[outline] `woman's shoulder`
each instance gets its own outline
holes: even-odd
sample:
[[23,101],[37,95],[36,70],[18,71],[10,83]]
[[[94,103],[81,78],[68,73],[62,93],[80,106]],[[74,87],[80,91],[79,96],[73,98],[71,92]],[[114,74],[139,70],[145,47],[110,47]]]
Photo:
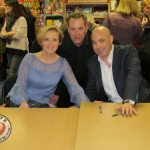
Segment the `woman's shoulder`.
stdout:
[[110,16],[120,16],[122,14],[115,12],[117,11],[113,11],[108,14]]
[[141,23],[141,22],[140,18],[133,16],[132,17],[135,22],[142,24]]
[[71,67],[67,60],[65,60],[67,59],[60,56],[59,59],[59,61],[61,68],[65,70],[65,68]]
[[32,53],[28,53],[24,56],[29,59],[29,58],[33,58],[34,56],[34,54]]
[[25,20],[26,22],[26,18],[24,16],[21,16],[17,19],[20,20]]
[[66,58],[62,57],[58,55],[59,56],[59,60],[63,63],[66,63],[67,62]]

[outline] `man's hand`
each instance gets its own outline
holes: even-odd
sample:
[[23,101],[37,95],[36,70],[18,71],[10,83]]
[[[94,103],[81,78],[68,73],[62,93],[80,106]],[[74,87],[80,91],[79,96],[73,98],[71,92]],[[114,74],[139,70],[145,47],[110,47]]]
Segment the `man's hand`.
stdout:
[[133,106],[132,105],[128,103],[125,103],[123,104],[114,110],[119,111],[121,111],[122,115],[128,115],[126,116],[131,115],[133,115],[131,114],[137,115],[137,113]]
[[20,108],[29,108],[29,106],[27,102],[22,102],[19,107]]

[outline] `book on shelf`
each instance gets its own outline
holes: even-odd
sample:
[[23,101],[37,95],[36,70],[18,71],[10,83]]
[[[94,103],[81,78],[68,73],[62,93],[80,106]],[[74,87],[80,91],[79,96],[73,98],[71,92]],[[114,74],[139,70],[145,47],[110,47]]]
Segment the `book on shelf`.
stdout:
[[80,4],[79,6],[75,6],[74,9],[74,11],[78,11],[78,12],[82,11],[82,6]]
[[66,14],[67,16],[72,12],[74,11],[74,7],[67,7],[66,10]]
[[47,19],[46,22],[47,27],[48,26],[52,26],[53,24],[53,20],[51,19]]
[[87,19],[88,23],[94,23],[94,18],[92,12],[91,14],[87,14]]
[[92,12],[92,7],[90,6],[83,6],[82,8],[82,12],[84,12],[88,14],[91,14]]
[[62,25],[62,21],[58,19],[54,19],[53,21],[53,25],[57,26],[58,28]]
[[108,11],[107,10],[104,10],[100,11],[94,11],[93,14],[94,17],[106,17],[108,13]]

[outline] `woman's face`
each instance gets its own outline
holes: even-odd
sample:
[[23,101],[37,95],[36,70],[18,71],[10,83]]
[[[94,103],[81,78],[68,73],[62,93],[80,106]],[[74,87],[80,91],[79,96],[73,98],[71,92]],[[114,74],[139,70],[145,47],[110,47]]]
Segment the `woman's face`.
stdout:
[[55,53],[58,48],[59,44],[60,46],[59,38],[59,34],[55,31],[48,31],[45,35],[45,36],[42,42],[41,41],[41,45],[43,49],[43,51],[49,54]]
[[148,16],[150,16],[150,4],[149,4],[143,8],[143,13]]
[[5,14],[11,14],[13,7],[6,5],[5,6]]

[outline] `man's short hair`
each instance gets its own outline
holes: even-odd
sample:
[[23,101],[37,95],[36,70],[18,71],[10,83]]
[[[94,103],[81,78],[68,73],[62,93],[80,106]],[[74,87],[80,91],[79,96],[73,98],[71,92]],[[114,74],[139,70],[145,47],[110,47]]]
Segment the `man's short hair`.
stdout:
[[66,19],[67,25],[69,25],[69,22],[71,18],[75,19],[79,18],[83,18],[85,26],[87,23],[87,17],[85,13],[83,12],[76,12],[78,11],[70,13],[68,17]]

